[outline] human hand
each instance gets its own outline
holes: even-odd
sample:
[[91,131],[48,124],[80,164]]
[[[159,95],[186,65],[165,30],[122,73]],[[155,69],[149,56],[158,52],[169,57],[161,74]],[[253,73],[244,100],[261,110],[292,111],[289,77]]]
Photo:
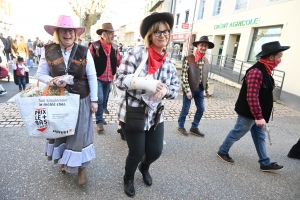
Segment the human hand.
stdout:
[[263,119],[259,119],[261,120],[255,120],[256,125],[260,127],[264,130],[266,129],[266,121]]
[[68,83],[62,80],[60,80],[60,76],[57,76],[59,77],[56,77],[53,79],[53,83],[58,87],[65,87],[67,84]]
[[157,84],[156,91],[157,92],[159,92],[163,94],[164,97],[167,93],[168,91],[168,90],[164,84],[160,82]]
[[192,99],[192,94],[193,93],[189,92],[187,93],[186,94],[186,95],[188,99]]
[[93,113],[97,112],[98,108],[98,103],[94,102],[91,102],[90,108],[92,113]]

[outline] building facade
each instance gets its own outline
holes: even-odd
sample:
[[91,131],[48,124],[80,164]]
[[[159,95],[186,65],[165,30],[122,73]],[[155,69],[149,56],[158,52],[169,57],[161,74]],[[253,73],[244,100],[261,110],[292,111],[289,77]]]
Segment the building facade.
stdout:
[[12,18],[12,7],[11,3],[7,0],[0,0],[0,33],[3,33],[4,37],[8,37],[7,36],[12,34],[12,32],[14,24]]
[[[298,46],[300,43],[298,36],[300,32],[299,27],[300,12],[298,10],[300,7],[300,0],[198,0],[195,4],[197,10],[192,32],[195,36],[192,40],[206,34],[215,45],[214,49],[208,52],[214,55],[221,55],[223,56],[230,55],[239,60],[252,63],[256,61],[256,56],[261,50],[261,45],[267,42],[278,41],[284,46],[292,46],[289,50],[285,52],[281,63],[277,69],[285,72],[283,88],[284,91],[300,96],[300,84],[295,84],[299,81],[300,67],[295,59],[299,56]],[[190,1],[186,0],[187,4]]]

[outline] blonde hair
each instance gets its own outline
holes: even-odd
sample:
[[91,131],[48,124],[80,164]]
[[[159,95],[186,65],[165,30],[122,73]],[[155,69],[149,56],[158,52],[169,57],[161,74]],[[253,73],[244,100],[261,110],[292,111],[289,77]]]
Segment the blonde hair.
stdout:
[[[167,28],[169,31],[170,29],[170,28],[169,24],[165,21],[159,21],[154,23],[149,27],[149,28],[145,36],[144,41],[146,47],[148,48],[152,43],[151,39],[151,35],[154,31],[159,30],[159,26],[160,24],[164,24]],[[166,47],[169,44],[170,40],[170,34],[168,37],[168,41]]]
[[[60,44],[59,35],[58,30],[59,32],[59,28],[55,29],[55,30],[53,34],[53,40],[52,38],[53,43]],[[76,29],[74,29],[75,31],[74,32],[75,36],[75,40],[74,43],[78,37],[78,35]]]

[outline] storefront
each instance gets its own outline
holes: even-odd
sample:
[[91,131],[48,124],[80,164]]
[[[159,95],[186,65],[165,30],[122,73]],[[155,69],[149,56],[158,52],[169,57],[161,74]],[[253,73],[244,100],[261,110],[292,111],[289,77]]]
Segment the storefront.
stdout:
[[183,55],[185,55],[186,51],[189,34],[190,33],[181,33],[179,34],[172,34],[170,39],[171,41],[170,46],[171,44],[171,59],[177,60],[177,61],[181,60]]
[[[281,63],[277,69],[284,71],[285,75],[283,87],[283,90],[291,93],[300,96],[300,84],[294,85],[299,80],[300,68],[298,65],[294,66],[296,62],[295,58],[299,57],[298,48],[300,44],[299,35],[299,25],[300,13],[296,8],[300,8],[300,1],[294,0],[282,1],[279,3],[267,4],[259,1],[260,5],[255,8],[245,10],[241,12],[237,12],[233,14],[228,10],[224,10],[230,7],[224,7],[223,13],[231,13],[221,15],[218,17],[209,17],[196,21],[194,25],[193,31],[197,31],[197,38],[203,35],[209,36],[209,38],[215,45],[214,49],[207,51],[213,55],[220,55],[225,56],[229,55],[236,59],[247,62],[256,62],[256,56],[261,50],[262,44],[273,41],[279,41],[284,46],[292,46],[289,50],[285,52]],[[280,13],[290,13],[282,15]],[[210,7],[207,4],[207,9]]]

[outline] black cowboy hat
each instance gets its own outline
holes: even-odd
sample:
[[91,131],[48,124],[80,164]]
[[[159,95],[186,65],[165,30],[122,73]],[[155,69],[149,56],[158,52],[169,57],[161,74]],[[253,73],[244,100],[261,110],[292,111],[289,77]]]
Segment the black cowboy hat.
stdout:
[[275,42],[271,42],[263,44],[261,48],[262,48],[262,51],[256,55],[256,58],[258,58],[274,54],[279,52],[284,51],[290,48],[290,46],[281,46],[279,42],[277,41],[273,41]]
[[207,43],[208,45],[208,49],[210,49],[214,48],[214,43],[213,43],[209,41],[207,36],[203,36],[201,37],[200,37],[199,41],[197,41],[193,42],[193,46],[196,47],[198,47],[196,46],[200,43]]
[[21,56],[17,57],[17,61],[20,62],[24,62],[24,61],[23,57],[19,57]]
[[171,30],[172,28],[174,23],[174,19],[173,14],[172,14],[168,12],[163,12],[161,13],[155,12],[145,18],[143,20],[140,26],[140,33],[142,38],[144,38],[148,31],[150,26],[154,23],[160,21],[166,21],[170,27]]

